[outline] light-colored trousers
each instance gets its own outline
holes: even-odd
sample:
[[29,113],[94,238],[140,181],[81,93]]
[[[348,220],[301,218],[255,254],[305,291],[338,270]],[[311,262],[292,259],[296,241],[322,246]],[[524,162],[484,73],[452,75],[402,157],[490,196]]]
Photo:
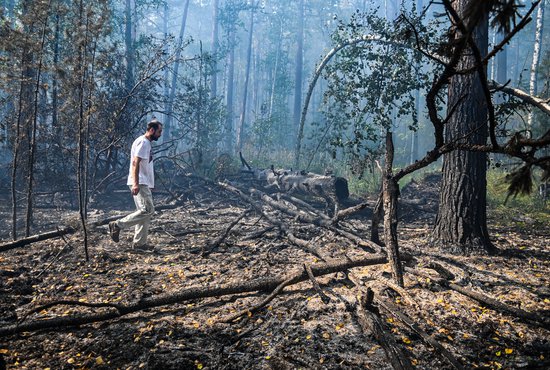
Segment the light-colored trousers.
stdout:
[[151,218],[154,213],[154,205],[151,191],[147,185],[139,185],[140,190],[139,190],[138,194],[133,196],[136,207],[136,211],[117,221],[117,225],[122,229],[130,228],[130,227],[135,226],[135,232],[133,241],[133,245],[140,246],[145,245],[147,241],[149,227]]

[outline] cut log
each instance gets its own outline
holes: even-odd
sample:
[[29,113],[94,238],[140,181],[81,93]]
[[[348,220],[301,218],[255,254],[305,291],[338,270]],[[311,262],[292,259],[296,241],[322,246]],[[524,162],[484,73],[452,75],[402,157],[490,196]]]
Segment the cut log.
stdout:
[[329,176],[311,173],[304,171],[295,171],[283,169],[275,169],[273,166],[269,169],[259,169],[251,167],[240,154],[241,161],[243,165],[242,172],[252,174],[255,179],[266,183],[267,186],[286,193],[300,193],[313,196],[320,197],[324,199],[330,212],[336,214],[340,203],[348,199],[349,195],[348,181],[342,177]]

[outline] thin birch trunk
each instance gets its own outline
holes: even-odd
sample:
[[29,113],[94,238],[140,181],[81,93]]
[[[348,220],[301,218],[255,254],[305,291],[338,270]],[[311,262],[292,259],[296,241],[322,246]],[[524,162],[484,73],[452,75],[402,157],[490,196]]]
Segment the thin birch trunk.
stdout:
[[[537,85],[538,69],[540,62],[541,47],[542,43],[544,20],[545,0],[540,2],[537,14],[536,24],[535,39],[533,50],[533,55],[531,67],[530,72],[529,94],[534,97],[537,93]],[[529,114],[527,123],[528,127],[528,130],[532,130],[534,114],[532,109]]]

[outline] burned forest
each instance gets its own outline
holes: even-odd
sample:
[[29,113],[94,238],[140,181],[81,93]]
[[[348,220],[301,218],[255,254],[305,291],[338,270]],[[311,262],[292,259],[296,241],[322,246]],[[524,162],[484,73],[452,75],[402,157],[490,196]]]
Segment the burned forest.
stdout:
[[0,5],[0,249],[0,369],[550,369],[550,36],[543,24],[549,21],[548,0],[359,1],[319,0],[49,1],[9,0]]

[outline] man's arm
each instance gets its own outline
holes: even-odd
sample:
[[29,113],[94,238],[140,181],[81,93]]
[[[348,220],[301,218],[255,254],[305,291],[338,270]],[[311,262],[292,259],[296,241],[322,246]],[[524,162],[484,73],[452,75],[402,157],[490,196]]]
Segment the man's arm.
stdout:
[[142,158],[135,156],[132,160],[133,180],[133,185],[131,191],[133,195],[137,195],[139,192],[139,175],[140,163],[142,159]]

